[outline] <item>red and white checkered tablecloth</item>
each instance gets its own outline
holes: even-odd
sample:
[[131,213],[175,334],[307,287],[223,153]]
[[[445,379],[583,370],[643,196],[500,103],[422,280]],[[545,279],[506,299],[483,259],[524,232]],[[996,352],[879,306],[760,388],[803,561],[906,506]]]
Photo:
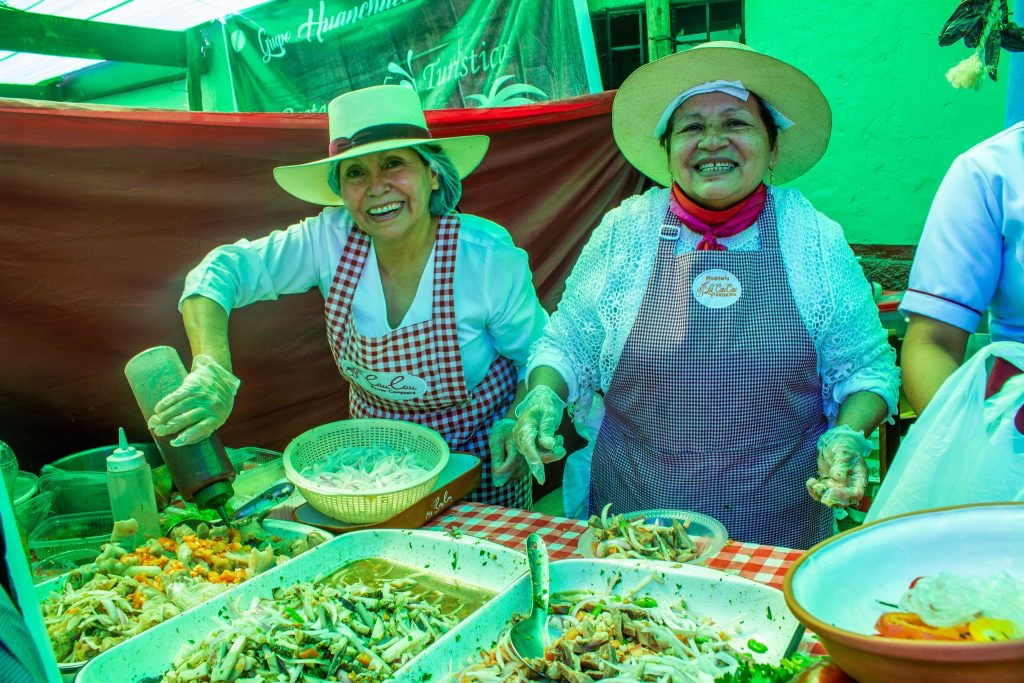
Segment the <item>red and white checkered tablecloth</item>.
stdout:
[[[484,538],[525,553],[526,538],[532,533],[539,533],[545,540],[551,559],[556,560],[578,557],[577,547],[579,538],[588,526],[580,520],[550,516],[539,513],[475,503],[457,503],[423,528],[432,529],[450,529],[457,526],[461,533]],[[789,566],[803,553],[799,550],[730,541],[720,552],[708,560],[707,567],[739,575],[781,589],[785,574]]]

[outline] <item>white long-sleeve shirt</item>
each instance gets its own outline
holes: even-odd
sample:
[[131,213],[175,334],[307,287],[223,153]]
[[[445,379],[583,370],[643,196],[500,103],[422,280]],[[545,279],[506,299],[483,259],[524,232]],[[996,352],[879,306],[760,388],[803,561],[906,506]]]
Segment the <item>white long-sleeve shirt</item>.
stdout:
[[[497,354],[509,358],[521,369],[525,365],[531,343],[540,336],[548,317],[537,299],[526,253],[515,246],[508,232],[497,224],[475,216],[462,214],[457,246],[454,279],[455,315],[466,385],[472,390],[483,378]],[[353,222],[345,207],[332,207],[287,228],[254,240],[243,239],[214,249],[187,275],[181,301],[194,294],[211,298],[228,311],[258,301],[277,299],[280,295],[305,292],[316,286],[326,299]],[[385,299],[375,251],[372,247],[352,300],[353,319],[360,335],[379,338],[392,330],[387,321]],[[432,252],[424,269],[414,300],[397,329],[431,319],[435,259]]]
[[[569,386],[569,401],[574,404],[577,427],[594,435],[597,426],[588,418],[596,390],[607,392],[640,307],[655,261],[661,225],[669,206],[669,190],[659,188],[629,199],[605,216],[582,252],[566,284],[565,293],[542,338],[534,345],[526,372],[544,364],[557,370]],[[825,415],[832,424],[845,397],[859,391],[870,391],[885,399],[891,415],[897,408],[899,372],[895,365],[895,354],[880,323],[869,286],[844,237],[840,226],[820,213],[796,190],[771,188],[776,207],[780,249],[795,303],[816,349]],[[736,235],[718,241],[731,251],[759,250],[760,238],[756,224]],[[677,253],[695,250],[701,235],[685,229],[677,243]]]

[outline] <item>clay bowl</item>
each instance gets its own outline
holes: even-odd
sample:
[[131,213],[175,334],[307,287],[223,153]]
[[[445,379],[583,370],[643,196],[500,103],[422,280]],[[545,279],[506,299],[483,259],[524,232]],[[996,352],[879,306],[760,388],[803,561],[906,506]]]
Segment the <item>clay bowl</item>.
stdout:
[[993,642],[951,642],[907,640],[874,635],[874,625],[880,614],[894,609],[877,601],[897,603],[913,579],[945,571],[964,576],[986,576],[1005,571],[1019,580],[1024,591],[1024,502],[963,506],[924,511],[881,520],[839,534],[811,548],[792,565],[783,581],[786,602],[797,619],[818,636],[835,663],[861,683],[1024,683],[1024,640]]

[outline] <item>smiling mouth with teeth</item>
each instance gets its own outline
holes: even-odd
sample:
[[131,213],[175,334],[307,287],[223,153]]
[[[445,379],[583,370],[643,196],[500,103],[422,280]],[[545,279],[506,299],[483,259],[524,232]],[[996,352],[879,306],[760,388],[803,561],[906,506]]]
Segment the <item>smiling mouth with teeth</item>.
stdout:
[[368,214],[375,217],[382,217],[396,212],[402,207],[402,203],[398,202],[394,202],[379,207],[375,207],[367,210]]
[[738,164],[731,162],[711,162],[707,163],[701,163],[696,166],[697,171],[702,175],[715,175],[728,172],[738,167]]

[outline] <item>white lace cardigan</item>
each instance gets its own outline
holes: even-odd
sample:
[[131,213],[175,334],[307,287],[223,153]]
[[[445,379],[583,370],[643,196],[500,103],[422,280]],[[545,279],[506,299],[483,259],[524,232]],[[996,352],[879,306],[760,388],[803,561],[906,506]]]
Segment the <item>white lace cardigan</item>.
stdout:
[[[596,390],[607,391],[626,341],[636,319],[657,252],[660,228],[669,205],[669,191],[660,187],[630,198],[606,215],[585,246],[566,283],[565,292],[542,337],[532,345],[527,371],[544,364],[557,370],[569,385],[569,399],[578,428],[587,424]],[[841,402],[857,391],[871,391],[886,400],[891,416],[897,408],[899,379],[894,352],[881,325],[871,291],[839,225],[818,212],[798,190],[770,188],[775,203],[781,253],[795,301],[816,350],[824,410],[830,425],[834,424]],[[760,238],[756,225],[736,235],[718,241],[731,250],[759,250]],[[694,250],[699,240],[699,234],[683,230],[676,253]],[[591,422],[584,434],[597,426]]]

